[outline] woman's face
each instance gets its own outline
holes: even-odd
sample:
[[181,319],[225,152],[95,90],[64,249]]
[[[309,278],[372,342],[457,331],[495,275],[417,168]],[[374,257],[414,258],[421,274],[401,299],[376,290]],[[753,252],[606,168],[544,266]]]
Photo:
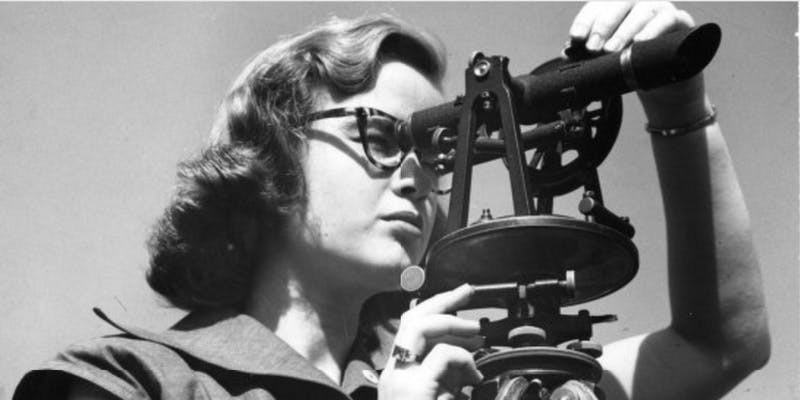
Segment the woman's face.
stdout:
[[[371,164],[365,155],[359,139],[355,116],[315,120],[309,125],[307,153],[304,164],[304,172],[307,180],[308,200],[304,240],[321,263],[326,271],[318,271],[320,275],[381,290],[392,290],[398,287],[400,272],[407,266],[419,263],[431,234],[435,213],[434,176],[429,168],[423,168],[413,151],[393,171],[384,171]],[[401,119],[407,118],[413,111],[439,104],[443,101],[441,93],[428,79],[407,64],[397,61],[387,61],[381,67],[374,87],[370,90],[342,100],[335,100],[327,93],[320,93],[316,102],[318,111],[346,107],[367,107],[381,110]]]

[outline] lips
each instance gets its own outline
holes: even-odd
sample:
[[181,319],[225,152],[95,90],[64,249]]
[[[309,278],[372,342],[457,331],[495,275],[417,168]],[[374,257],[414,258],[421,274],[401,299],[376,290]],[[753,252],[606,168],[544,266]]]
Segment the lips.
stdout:
[[400,212],[395,212],[382,217],[381,219],[389,221],[402,221],[410,224],[414,226],[420,230],[422,230],[423,226],[423,220],[420,214],[412,211],[398,211]]

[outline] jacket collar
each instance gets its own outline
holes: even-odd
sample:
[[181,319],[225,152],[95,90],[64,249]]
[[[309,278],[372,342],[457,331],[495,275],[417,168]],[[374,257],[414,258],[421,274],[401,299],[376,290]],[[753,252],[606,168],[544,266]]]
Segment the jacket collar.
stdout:
[[329,378],[262,324],[250,316],[230,310],[223,310],[189,314],[171,328],[161,333],[154,333],[139,328],[122,325],[113,321],[100,310],[95,307],[94,312],[101,318],[118,329],[135,337],[161,344],[187,354],[193,357],[228,370],[251,374],[290,378],[319,384],[350,394],[361,388],[376,388],[376,380],[377,374],[374,370],[371,357],[363,351],[354,350],[343,374],[343,381],[341,387]]

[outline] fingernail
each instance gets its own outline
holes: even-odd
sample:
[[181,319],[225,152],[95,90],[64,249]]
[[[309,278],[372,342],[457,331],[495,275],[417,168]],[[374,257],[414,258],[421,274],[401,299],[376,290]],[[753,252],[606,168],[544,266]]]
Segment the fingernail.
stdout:
[[603,43],[602,39],[598,33],[593,33],[590,37],[586,44],[586,48],[591,51],[597,51],[601,49]]
[[622,43],[618,38],[614,37],[607,41],[604,47],[606,51],[613,52],[620,50]]

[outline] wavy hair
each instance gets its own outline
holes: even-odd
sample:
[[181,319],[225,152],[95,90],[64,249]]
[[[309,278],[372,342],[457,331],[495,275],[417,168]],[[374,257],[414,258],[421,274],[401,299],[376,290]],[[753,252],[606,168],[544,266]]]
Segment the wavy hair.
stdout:
[[146,280],[155,291],[175,306],[188,310],[243,306],[249,291],[252,272],[266,246],[267,250],[285,237],[291,218],[304,210],[306,202],[305,182],[301,166],[307,117],[314,109],[314,96],[320,90],[326,90],[335,98],[345,98],[371,89],[383,59],[390,57],[409,63],[438,85],[445,71],[444,48],[437,39],[394,17],[382,15],[348,20],[332,18],[302,34],[285,38],[254,57],[237,78],[221,104],[212,128],[210,144],[200,155],[179,165],[177,189],[172,201],[156,224],[149,240],[150,264]]

